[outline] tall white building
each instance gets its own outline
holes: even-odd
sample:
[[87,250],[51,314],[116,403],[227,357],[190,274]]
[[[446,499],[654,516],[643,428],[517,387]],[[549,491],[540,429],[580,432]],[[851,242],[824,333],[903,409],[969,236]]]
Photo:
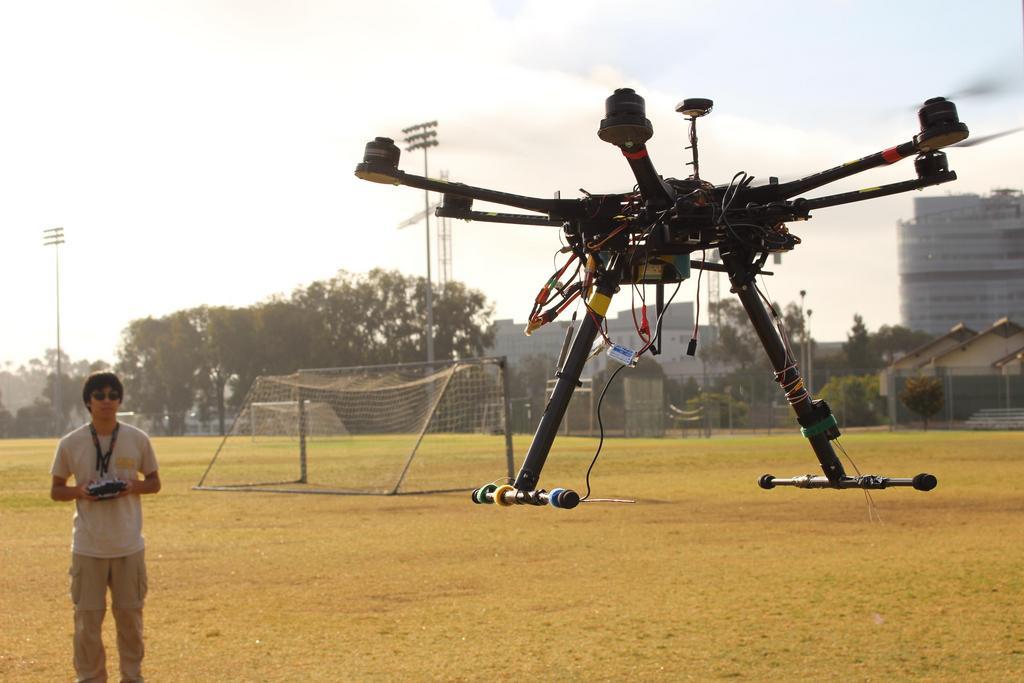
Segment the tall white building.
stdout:
[[1022,213],[1024,198],[1018,190],[996,190],[990,196],[966,195],[914,198],[914,219],[899,222],[899,267],[902,322],[905,326],[938,335],[944,333],[959,322],[973,329],[983,329],[998,319],[1024,320],[1024,219]]

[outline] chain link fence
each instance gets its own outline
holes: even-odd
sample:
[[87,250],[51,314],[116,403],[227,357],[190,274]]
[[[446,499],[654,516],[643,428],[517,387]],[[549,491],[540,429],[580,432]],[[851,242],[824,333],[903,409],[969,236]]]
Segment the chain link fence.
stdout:
[[[896,373],[874,370],[819,372],[811,389],[813,397],[827,400],[841,428],[918,429],[925,427],[942,429],[1024,429],[1024,376],[1018,372],[998,372],[989,367],[973,368],[946,368]],[[769,433],[781,429],[798,429],[794,414],[786,402],[773,376],[762,373],[709,374],[700,395],[686,400],[686,408],[697,413],[675,418],[676,426],[681,432],[700,431],[704,433],[745,431]],[[934,413],[926,416],[912,408],[913,402],[906,397],[907,381],[915,377],[927,377],[941,395]]]
[[[910,377],[928,377],[941,388],[940,408],[928,418],[927,429],[1024,429],[1024,374],[1002,373],[986,367],[947,369],[896,374],[874,369],[836,371],[816,368],[811,394],[827,401],[842,429],[922,429],[924,417],[910,408],[901,397]],[[799,426],[772,372],[712,372],[687,378],[665,378],[661,415],[652,415],[650,396],[645,396],[642,414],[624,398],[626,392],[609,390],[600,406],[600,420],[606,436],[637,436],[636,424],[642,424],[644,436],[703,437],[718,434],[765,434],[798,432]],[[596,437],[599,431],[597,404],[604,387],[595,385],[574,395],[559,434]],[[534,432],[544,406],[531,405],[527,399],[513,400],[513,425],[516,432]]]
[[1012,372],[997,373],[983,368],[939,368],[911,373],[881,373],[880,383],[886,404],[886,422],[897,428],[919,428],[923,422],[922,416],[911,409],[904,400],[908,382],[913,378],[925,378],[941,389],[942,400],[938,409],[928,420],[929,427],[952,429],[1022,429],[1024,421],[1024,375]]

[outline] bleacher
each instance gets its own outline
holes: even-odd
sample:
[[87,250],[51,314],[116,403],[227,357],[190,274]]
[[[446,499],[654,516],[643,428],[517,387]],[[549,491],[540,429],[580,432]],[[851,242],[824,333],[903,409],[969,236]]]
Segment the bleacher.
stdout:
[[976,430],[1024,430],[1024,409],[981,409],[970,416],[964,424],[965,428]]

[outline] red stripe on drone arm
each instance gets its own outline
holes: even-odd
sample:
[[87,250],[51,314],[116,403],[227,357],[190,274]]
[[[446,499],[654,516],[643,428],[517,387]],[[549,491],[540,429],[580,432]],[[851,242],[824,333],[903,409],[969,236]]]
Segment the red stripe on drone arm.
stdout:
[[898,152],[896,147],[895,147],[882,151],[882,156],[885,161],[890,164],[898,161],[903,158]]
[[636,160],[644,158],[648,156],[647,148],[643,148],[637,152],[628,152],[624,150],[622,152],[624,156],[628,159]]

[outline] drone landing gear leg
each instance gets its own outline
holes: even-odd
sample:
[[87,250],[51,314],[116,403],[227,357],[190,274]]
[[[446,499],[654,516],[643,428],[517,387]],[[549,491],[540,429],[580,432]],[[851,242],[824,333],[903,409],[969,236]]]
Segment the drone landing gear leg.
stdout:
[[548,454],[569,404],[572,394],[579,385],[584,366],[591,352],[592,346],[599,333],[612,296],[621,280],[615,268],[608,270],[603,279],[599,279],[596,290],[587,305],[588,309],[576,334],[564,363],[557,373],[557,381],[543,413],[534,437],[514,484],[515,489],[529,491],[535,489]]
[[546,406],[522,466],[513,485],[498,486],[491,484],[473,491],[472,501],[479,504],[494,504],[504,507],[516,505],[549,505],[562,508],[573,508],[581,501],[576,491],[556,487],[550,493],[536,488],[544,464],[575,389],[579,386],[582,372],[605,317],[611,298],[621,281],[621,270],[614,256],[606,267],[598,272],[595,292],[587,304],[587,311],[572,343],[565,361],[557,374],[557,381]]
[[772,364],[776,377],[796,415],[803,434],[808,440],[820,463],[824,476],[807,475],[788,479],[777,478],[766,474],[760,478],[759,485],[767,490],[779,485],[806,488],[852,488],[879,489],[894,486],[909,486],[924,491],[933,489],[938,484],[934,475],[920,474],[909,480],[869,475],[853,477],[847,475],[830,442],[839,436],[838,425],[827,404],[820,400],[813,400],[803,381],[796,363],[790,358],[785,345],[769,313],[754,286],[755,266],[739,254],[724,252],[721,257],[728,269],[732,289],[738,296]]

